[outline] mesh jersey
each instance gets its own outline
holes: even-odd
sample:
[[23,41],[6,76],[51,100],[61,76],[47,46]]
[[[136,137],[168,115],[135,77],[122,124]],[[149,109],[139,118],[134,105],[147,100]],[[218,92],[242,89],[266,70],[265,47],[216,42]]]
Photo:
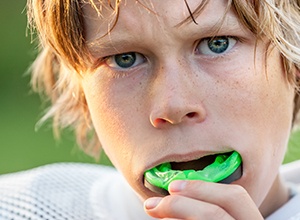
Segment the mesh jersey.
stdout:
[[114,168],[98,165],[70,163],[63,163],[44,166],[27,171],[0,176],[0,219],[5,220],[103,220],[126,219],[130,220],[139,219],[152,219],[144,214],[142,202],[137,197],[121,176]]
[[[0,176],[0,220],[148,220],[153,219],[145,214],[142,203],[120,174],[114,168],[98,165],[71,163],[62,163],[58,164],[48,165],[26,171]],[[281,220],[286,219],[295,220],[300,219],[300,195],[297,194],[286,204],[267,219],[270,220]],[[284,177],[291,178],[294,183],[300,184],[300,161],[295,165],[286,167],[283,171]]]

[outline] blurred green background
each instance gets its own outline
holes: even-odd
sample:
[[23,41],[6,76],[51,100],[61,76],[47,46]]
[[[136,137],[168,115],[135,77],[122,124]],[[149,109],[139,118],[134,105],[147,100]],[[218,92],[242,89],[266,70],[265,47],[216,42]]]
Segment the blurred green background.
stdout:
[[26,36],[26,29],[27,23],[25,10],[26,0],[10,1],[12,0],[1,0],[0,5],[0,93],[0,170],[0,174],[22,170],[49,163],[67,161],[96,163],[94,159],[87,156],[80,151],[73,140],[73,136],[67,134],[63,135],[61,141],[55,141],[52,134],[52,129],[49,123],[44,126],[35,132],[35,125],[42,114],[42,107],[40,97],[31,91],[29,85],[30,77],[24,74],[35,56],[34,47],[30,42],[30,36]]
[[[51,128],[49,124],[35,132],[35,125],[42,112],[40,97],[30,91],[29,83],[30,79],[25,73],[28,67],[34,58],[34,46],[30,44],[30,36],[26,37],[26,15],[24,9],[26,4],[25,0],[12,1],[10,0],[1,0],[0,5],[0,102],[0,174],[27,169],[49,163],[69,161],[96,163],[94,159],[83,154],[77,147],[73,139],[72,135],[64,134],[61,141],[54,141]],[[291,138],[289,151],[286,158],[285,163],[300,158],[300,133]],[[106,159],[101,160],[106,163]]]

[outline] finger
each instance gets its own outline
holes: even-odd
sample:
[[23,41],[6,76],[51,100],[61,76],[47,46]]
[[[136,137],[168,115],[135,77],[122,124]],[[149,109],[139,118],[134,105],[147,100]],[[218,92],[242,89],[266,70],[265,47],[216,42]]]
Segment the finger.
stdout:
[[232,216],[236,219],[246,220],[251,219],[263,219],[257,207],[250,196],[244,188],[238,185],[228,184],[213,183],[201,181],[173,181],[169,187],[169,191],[171,195],[179,195],[197,200],[200,200],[204,202],[213,204],[223,209]]
[[179,195],[172,195],[162,198],[151,198],[145,201],[144,206],[147,213],[151,216],[155,218],[166,219],[174,219],[194,220],[198,219],[205,220],[215,220],[213,219],[220,220],[218,219],[227,220],[233,220],[233,218],[221,208],[213,204],[208,203],[183,196]]

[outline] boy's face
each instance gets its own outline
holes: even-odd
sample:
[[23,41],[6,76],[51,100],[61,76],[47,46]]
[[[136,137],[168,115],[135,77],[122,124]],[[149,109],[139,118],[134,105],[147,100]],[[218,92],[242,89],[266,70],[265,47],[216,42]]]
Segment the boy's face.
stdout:
[[[113,30],[90,48],[95,60],[100,63],[95,72],[87,73],[83,80],[83,87],[95,128],[105,151],[113,163],[122,173],[134,189],[144,198],[155,195],[143,185],[143,175],[146,170],[165,162],[175,161],[180,162],[195,160],[207,155],[237,150],[243,158],[243,175],[236,183],[245,187],[256,203],[260,204],[271,186],[283,158],[291,126],[294,90],[285,80],[280,55],[276,49],[271,50],[266,54],[267,42],[257,41],[254,35],[240,24],[234,12],[230,11],[226,16],[222,26],[214,40],[209,40],[214,34],[213,30],[224,14],[227,1],[210,1],[200,15],[195,18],[198,25],[191,21],[176,26],[190,15],[183,1],[177,0],[152,1],[147,5],[149,10],[132,0],[121,2],[119,19]],[[87,39],[91,41],[107,33],[111,12],[103,10],[104,17],[98,17],[95,11],[88,5],[84,7]],[[193,12],[202,1],[190,1],[190,7]]]

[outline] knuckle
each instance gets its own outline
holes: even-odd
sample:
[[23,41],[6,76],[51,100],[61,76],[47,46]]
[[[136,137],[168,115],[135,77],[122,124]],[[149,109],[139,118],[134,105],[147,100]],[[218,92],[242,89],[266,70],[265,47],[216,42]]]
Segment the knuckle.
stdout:
[[[216,202],[222,210],[231,210],[233,206],[240,202],[246,202],[248,201],[250,197],[246,189],[239,185],[228,185],[226,190],[224,190],[222,194],[218,197],[218,201]],[[222,214],[222,211],[218,210],[216,211],[219,212]]]
[[248,193],[242,186],[238,185],[232,185],[232,187],[230,193],[232,197],[237,198],[244,198],[248,197]]

